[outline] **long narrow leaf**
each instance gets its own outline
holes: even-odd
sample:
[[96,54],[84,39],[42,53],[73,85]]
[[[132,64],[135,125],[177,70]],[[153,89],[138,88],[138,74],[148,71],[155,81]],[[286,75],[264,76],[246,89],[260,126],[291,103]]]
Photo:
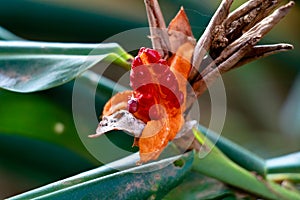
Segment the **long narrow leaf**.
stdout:
[[[236,191],[224,183],[213,178],[208,177],[202,174],[196,172],[192,170],[184,179],[182,183],[167,194],[164,198],[164,200],[213,200],[213,199],[217,200],[226,199],[237,199]],[[248,199],[245,194],[245,198],[240,199],[240,200],[244,199]]]
[[218,137],[218,134],[217,134],[210,130],[208,132],[208,129],[200,125],[199,124],[198,128],[201,132],[205,134],[212,142],[216,144],[216,145],[226,156],[239,165],[246,169],[250,171],[252,171],[262,176],[266,176],[266,172],[265,161],[251,152],[247,150],[227,139],[223,137]]
[[136,153],[129,156],[108,164],[86,172],[58,181],[39,188],[29,191],[12,198],[13,199],[30,199],[38,197],[47,194],[73,186],[79,184],[110,174],[117,172],[117,170],[115,169],[121,170],[125,170],[136,166],[136,162],[137,162],[139,158],[138,153]]
[[100,55],[112,53],[118,54],[122,59],[126,60],[132,57],[124,51],[118,44],[114,43],[98,43],[100,44],[94,43],[90,44],[80,43],[69,43],[49,42],[45,42],[23,41],[0,41],[0,55],[18,55],[22,54],[29,55],[31,54],[38,55],[90,55],[88,54],[95,55]]
[[295,152],[297,153],[294,153],[278,157],[270,159],[269,158],[266,162],[267,169],[269,174],[278,173],[300,173],[300,152]]
[[0,27],[0,40],[12,40],[16,41],[23,40],[23,39],[15,35],[2,27]]
[[[189,154],[174,157],[136,167],[130,169],[104,176],[103,175],[107,174],[107,167],[105,166],[75,176],[41,188],[10,198],[12,200],[33,198],[38,199],[81,199],[85,198],[94,199],[96,198],[101,199],[135,199],[160,198],[164,196],[168,191],[180,183],[185,174],[191,169],[193,158],[193,152],[187,153]],[[178,166],[175,161],[179,159],[181,160],[182,165]],[[119,162],[122,166],[123,161]],[[54,191],[52,187],[56,187]],[[58,189],[60,185],[61,189]]]
[[132,57],[116,44],[72,44],[36,42],[10,41],[0,41],[0,87],[9,90],[17,92],[33,92],[48,89],[68,82],[80,74],[101,61],[113,62],[128,69],[129,65],[128,60]]

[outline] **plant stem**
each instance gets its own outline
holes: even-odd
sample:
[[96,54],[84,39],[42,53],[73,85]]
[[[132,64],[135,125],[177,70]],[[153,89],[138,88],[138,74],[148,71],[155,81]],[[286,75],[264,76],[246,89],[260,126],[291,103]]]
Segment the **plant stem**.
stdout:
[[267,179],[270,180],[277,182],[288,181],[294,183],[300,183],[300,173],[280,173],[276,174],[269,174],[267,175]]

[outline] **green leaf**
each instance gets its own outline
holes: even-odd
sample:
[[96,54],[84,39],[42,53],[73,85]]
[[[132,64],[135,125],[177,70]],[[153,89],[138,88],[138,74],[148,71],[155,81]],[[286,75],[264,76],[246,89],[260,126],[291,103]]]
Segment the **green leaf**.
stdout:
[[300,195],[298,192],[287,189],[271,181],[258,176],[246,170],[235,163],[227,157],[209,140],[198,130],[194,130],[194,134],[198,141],[202,144],[202,148],[200,150],[195,156],[193,166],[193,170],[203,174],[217,179],[221,181],[230,185],[246,191],[255,195],[269,199],[299,199]]
[[12,40],[16,41],[23,40],[23,39],[15,35],[7,30],[0,26],[0,40]]
[[218,148],[230,159],[242,167],[250,171],[253,171],[258,174],[262,176],[266,176],[266,172],[265,161],[261,158],[251,152],[227,139],[221,136],[219,138],[219,135],[208,129],[200,125],[199,124],[198,129],[208,137],[208,139],[215,143]]
[[121,159],[94,169],[65,179],[60,181],[54,182],[45,186],[29,191],[17,196],[19,198],[24,198],[28,199],[33,198],[50,193],[67,188],[71,186],[93,180],[93,179],[117,172],[117,170],[115,169],[122,170],[126,170],[131,168],[136,167],[136,163],[139,159],[139,157],[138,153],[136,153],[129,156],[125,157]]
[[300,152],[295,152],[297,153],[294,153],[278,157],[270,159],[269,158],[266,162],[266,166],[268,171],[268,174],[279,173],[300,173]]
[[234,190],[223,183],[217,180],[203,175],[194,171],[190,171],[184,179],[183,182],[164,197],[164,200],[180,200],[184,199],[193,200],[197,200],[220,199],[237,199]]
[[68,82],[96,64],[101,61],[113,62],[116,64],[129,69],[130,67],[128,62],[132,57],[123,50],[119,45],[114,43],[102,44],[74,44],[54,43],[38,42],[16,41],[0,41],[0,87],[9,90],[17,92],[33,92],[48,89]]
[[[182,180],[185,175],[191,168],[193,160],[193,153],[191,152],[184,155],[174,157],[151,163],[107,175],[107,167],[105,166],[92,170],[58,182],[53,184],[47,185],[38,189],[10,198],[11,200],[32,198],[41,199],[93,199],[97,198],[106,199],[140,199],[155,198],[160,199],[171,189],[178,185]],[[180,158],[183,165],[178,167],[174,162]],[[123,165],[123,160],[115,165]],[[131,162],[127,158],[127,162]]]

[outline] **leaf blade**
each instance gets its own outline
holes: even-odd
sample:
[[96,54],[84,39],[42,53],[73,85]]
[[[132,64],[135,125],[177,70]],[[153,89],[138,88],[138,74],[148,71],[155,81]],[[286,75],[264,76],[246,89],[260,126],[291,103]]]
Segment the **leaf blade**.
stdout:
[[7,30],[0,26],[0,40],[13,40],[17,41],[19,40],[23,40],[23,39],[15,35]]
[[0,41],[0,88],[12,91],[26,93],[44,90],[61,85],[73,79],[83,72],[90,68],[101,61],[112,62],[129,70],[130,66],[128,61],[133,57],[124,51],[119,45],[114,43],[104,44],[75,44],[53,43],[42,42],[14,41]]
[[268,172],[268,174],[285,173],[300,173],[300,152],[297,152],[293,153],[278,157],[266,160],[266,164]]
[[[74,180],[79,180],[79,183],[72,185],[68,187],[62,187],[62,189],[54,190],[51,187],[47,186],[40,188],[38,195],[31,196],[30,192],[29,192],[10,198],[12,200],[25,198],[50,199],[58,199],[91,198],[100,197],[104,198],[127,199],[133,198],[136,199],[145,199],[155,195],[154,197],[159,198],[163,197],[170,189],[176,186],[190,169],[193,161],[193,153],[191,152],[187,154],[166,159],[157,162],[151,163],[108,175],[104,176],[96,173],[108,167],[104,166],[99,168],[73,177]],[[178,159],[182,159],[184,161],[184,165],[180,167],[176,166],[173,162]],[[57,183],[63,186],[67,183],[67,179],[57,182]],[[153,170],[153,168],[158,168],[158,170]],[[126,188],[124,189],[125,184],[126,184]],[[145,171],[145,173],[139,173]],[[84,175],[88,175],[85,178]]]

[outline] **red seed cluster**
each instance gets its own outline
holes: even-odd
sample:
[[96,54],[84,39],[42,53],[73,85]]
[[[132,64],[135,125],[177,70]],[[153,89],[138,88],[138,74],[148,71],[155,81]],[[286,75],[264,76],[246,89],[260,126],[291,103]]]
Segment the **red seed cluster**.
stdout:
[[134,92],[132,96],[128,102],[128,110],[132,113],[141,118],[145,122],[146,122],[152,119],[157,119],[161,118],[161,111],[157,109],[151,109],[149,114],[149,109],[153,106],[157,104],[163,106],[167,110],[174,108],[179,108],[181,103],[183,102],[183,93],[179,91],[178,82],[175,75],[170,69],[165,60],[163,60],[158,52],[152,49],[142,47],[132,63],[132,67],[130,77],[130,86],[133,88]]

